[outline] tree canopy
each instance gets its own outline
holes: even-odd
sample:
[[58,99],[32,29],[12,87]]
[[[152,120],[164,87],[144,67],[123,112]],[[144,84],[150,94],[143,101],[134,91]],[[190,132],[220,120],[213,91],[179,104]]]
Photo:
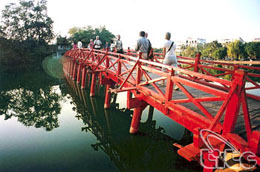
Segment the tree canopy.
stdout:
[[105,26],[102,26],[98,28],[94,28],[90,26],[86,26],[88,27],[79,28],[81,27],[74,27],[70,29],[69,29],[68,33],[70,34],[70,40],[76,42],[80,40],[82,41],[83,45],[87,46],[87,45],[90,41],[90,39],[92,39],[94,40],[96,36],[99,36],[99,38],[103,44],[107,41],[110,42],[111,39],[115,38],[115,35],[110,32],[110,31],[105,28]]
[[49,42],[54,38],[53,29],[53,25],[52,27],[53,22],[51,18],[47,14],[47,7],[46,5],[47,1],[43,0],[37,1],[37,3],[33,0],[26,1],[20,0],[19,4],[11,3],[5,6],[5,8],[2,12],[2,31],[6,34],[6,38],[19,41],[25,41],[32,40],[38,42]]
[[260,59],[260,43],[258,42],[254,42],[242,43],[241,41],[237,40],[236,41],[228,43],[221,45],[223,44],[218,43],[218,41],[213,41],[204,45],[199,44],[196,46],[186,46],[182,45],[181,50],[182,50],[181,54],[184,56],[195,57],[196,52],[201,52],[201,56],[204,57],[210,57],[214,59],[223,59],[227,57],[231,59],[245,59],[249,58],[256,59]]
[[13,3],[7,4],[2,12],[2,16],[0,26],[0,65],[13,66],[27,69],[29,68],[40,67],[43,58],[52,53],[48,44],[54,37],[53,28],[53,22],[51,18],[47,15],[47,0],[41,0],[36,2],[35,0],[19,0],[19,3]]

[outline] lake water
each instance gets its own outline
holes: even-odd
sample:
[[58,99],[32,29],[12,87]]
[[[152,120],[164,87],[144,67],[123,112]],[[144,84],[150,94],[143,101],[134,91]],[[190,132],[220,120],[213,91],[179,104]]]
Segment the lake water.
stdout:
[[[165,171],[201,171],[199,164],[195,162],[191,163],[187,161],[177,154],[177,149],[172,144],[177,142],[183,146],[192,142],[191,133],[156,110],[153,111],[152,107],[147,107],[143,113],[140,128],[140,133],[136,135],[129,134],[132,111],[125,108],[126,104],[126,94],[121,93],[113,97],[112,109],[104,110],[104,87],[99,87],[97,97],[89,98],[89,89],[81,90],[74,82],[68,81],[60,75],[52,75],[50,71],[46,71],[46,66],[44,71],[40,71],[12,73],[0,73],[0,171],[59,171],[57,172],[69,171],[147,171],[151,172],[156,171],[160,172]],[[51,66],[47,66],[48,70],[52,70]]]

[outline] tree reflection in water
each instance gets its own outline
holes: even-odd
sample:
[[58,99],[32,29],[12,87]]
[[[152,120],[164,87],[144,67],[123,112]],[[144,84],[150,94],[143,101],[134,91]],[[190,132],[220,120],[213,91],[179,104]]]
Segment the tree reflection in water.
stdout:
[[58,118],[58,114],[60,114],[61,108],[60,103],[59,103],[62,98],[62,96],[57,93],[55,85],[57,84],[57,80],[54,80],[45,75],[43,72],[37,72],[35,73],[14,74],[2,75],[0,79],[1,83],[0,90],[0,115],[4,115],[4,119],[7,120],[13,117],[17,117],[19,122],[20,122],[26,126],[33,126],[37,128],[43,128],[47,131],[51,131],[55,128],[59,127]]
[[160,127],[156,127],[156,122],[153,118],[153,108],[150,106],[148,117],[146,121],[140,124],[140,133],[136,135],[129,134],[129,128],[131,120],[132,111],[125,109],[118,109],[117,104],[112,104],[112,108],[108,110],[104,110],[104,100],[103,96],[104,88],[100,87],[99,93],[99,97],[95,98],[89,98],[89,92],[85,90],[81,90],[79,86],[70,80],[68,78],[68,82],[70,86],[69,91],[72,96],[72,103],[76,106],[75,110],[77,114],[77,118],[85,124],[82,128],[82,132],[91,132],[97,137],[98,142],[91,145],[96,152],[101,150],[106,153],[115,164],[120,171],[197,171],[202,169],[196,162],[192,163],[185,160],[177,154],[177,149],[172,144],[176,142],[180,143],[184,145],[190,143],[192,138],[189,132],[186,130],[181,140],[175,140],[164,133],[164,128]]

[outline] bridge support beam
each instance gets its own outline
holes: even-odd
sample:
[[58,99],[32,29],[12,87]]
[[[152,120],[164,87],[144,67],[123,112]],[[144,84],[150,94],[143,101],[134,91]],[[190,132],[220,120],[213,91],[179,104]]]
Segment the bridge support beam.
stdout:
[[74,81],[76,77],[76,75],[77,63],[75,61],[74,63],[72,75],[72,80]]
[[139,128],[141,117],[143,111],[146,107],[148,105],[147,103],[136,96],[136,98],[132,98],[132,94],[129,90],[127,93],[127,108],[132,109],[130,108],[134,108],[134,110],[133,114],[130,128],[129,132],[132,134],[133,134],[137,133]]
[[70,61],[69,70],[69,77],[72,78],[72,74],[74,62],[72,61]]
[[82,78],[80,78],[82,66],[81,64],[78,65],[77,74],[77,81],[78,85],[80,83],[80,79]]
[[82,67],[82,71],[81,84],[81,89],[84,89],[85,88],[86,80],[86,70],[85,66]]
[[109,89],[111,88],[111,84],[106,84],[106,92],[105,99],[104,108],[106,109],[110,108],[111,97],[111,93]]
[[130,131],[128,131],[132,134],[134,134],[138,132],[140,122],[142,113],[143,112],[143,108],[135,108],[133,114],[132,120],[131,122]]
[[91,97],[95,96],[95,92],[96,82],[96,75],[98,75],[94,72],[93,74],[92,72],[92,78],[90,91],[90,95]]

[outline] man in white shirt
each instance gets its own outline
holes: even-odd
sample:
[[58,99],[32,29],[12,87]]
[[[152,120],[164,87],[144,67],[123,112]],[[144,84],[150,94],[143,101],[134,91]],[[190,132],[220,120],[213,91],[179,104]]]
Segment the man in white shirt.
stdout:
[[99,36],[96,36],[96,38],[94,42],[94,49],[96,49],[100,50],[101,48],[102,43],[99,39]]
[[82,48],[82,43],[80,39],[77,43],[77,48],[80,49]]
[[[163,46],[163,55],[164,57],[163,64],[167,65],[171,65],[175,67],[179,67],[177,65],[177,58],[175,52],[176,48],[176,44],[173,43],[175,42],[170,40],[171,38],[171,33],[169,32],[167,32],[165,36],[166,41]],[[176,84],[174,87],[175,90],[177,90],[179,89]],[[164,81],[163,79],[162,85],[164,85]],[[176,73],[177,75],[177,72]]]
[[173,67],[177,67],[177,59],[175,53],[176,48],[176,44],[173,43],[175,42],[170,40],[171,36],[171,33],[167,32],[165,36],[166,41],[163,46],[163,53],[164,59],[163,64],[175,66]]

